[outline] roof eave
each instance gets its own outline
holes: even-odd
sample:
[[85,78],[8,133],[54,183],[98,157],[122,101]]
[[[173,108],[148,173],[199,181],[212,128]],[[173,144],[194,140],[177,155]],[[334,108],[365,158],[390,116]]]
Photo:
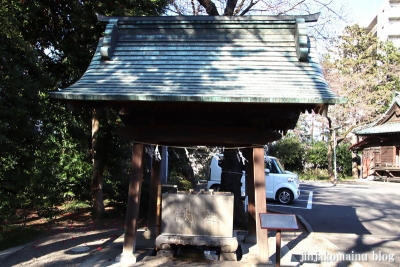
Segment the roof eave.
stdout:
[[[150,18],[155,21],[223,21],[230,20],[228,21],[236,20],[238,21],[251,18],[251,19],[256,20],[258,19],[266,21],[294,21],[299,18],[303,18],[307,23],[312,22],[317,22],[321,13],[313,13],[315,14],[303,15],[288,15],[254,16],[193,16],[155,16]],[[150,16],[142,17],[126,17],[108,16],[97,14],[98,21],[104,22],[108,22],[113,19],[117,19],[121,22],[126,22],[135,21],[148,20]]]
[[63,100],[76,100],[85,101],[89,100],[91,101],[95,100],[102,101],[144,101],[151,102],[155,101],[176,102],[204,102],[223,103],[228,102],[253,103],[276,104],[324,104],[329,105],[346,103],[347,99],[342,97],[332,98],[279,98],[247,97],[240,97],[202,96],[187,96],[183,95],[175,96],[139,95],[111,95],[109,94],[105,95],[100,94],[96,95],[84,94],[73,94],[66,92],[58,91],[60,92],[50,92],[49,94],[51,98]]

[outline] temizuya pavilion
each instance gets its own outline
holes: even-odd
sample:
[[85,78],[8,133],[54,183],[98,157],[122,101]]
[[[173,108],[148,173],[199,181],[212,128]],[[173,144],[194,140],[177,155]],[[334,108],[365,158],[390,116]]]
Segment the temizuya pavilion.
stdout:
[[[331,91],[325,80],[316,54],[314,41],[306,35],[306,22],[317,22],[319,14],[300,16],[264,16],[230,17],[220,16],[109,17],[99,16],[99,20],[107,23],[104,37],[99,40],[98,48],[88,69],[78,82],[67,88],[50,94],[51,98],[65,100],[70,107],[111,107],[117,109],[126,126],[121,130],[122,135],[134,141],[132,160],[132,172],[129,189],[126,230],[122,255],[130,256],[135,250],[139,200],[142,172],[143,143],[171,146],[184,146],[199,145],[233,147],[248,147],[252,156],[248,170],[247,188],[256,188],[249,193],[249,231],[257,241],[259,262],[268,262],[267,230],[260,228],[259,213],[266,213],[263,145],[278,139],[290,129],[294,128],[301,112],[312,110],[320,114],[326,113],[329,105],[344,102],[341,98]],[[153,163],[153,174],[159,173],[159,165]]]

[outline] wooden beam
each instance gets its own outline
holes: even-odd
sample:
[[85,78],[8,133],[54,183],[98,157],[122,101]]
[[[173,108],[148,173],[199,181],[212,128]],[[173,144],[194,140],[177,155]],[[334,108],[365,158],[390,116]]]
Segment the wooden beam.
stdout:
[[226,128],[210,127],[180,127],[144,126],[135,126],[133,125],[121,127],[118,133],[122,137],[139,142],[146,143],[156,143],[160,145],[209,145],[211,146],[224,144],[227,148],[229,145],[236,146],[243,145],[264,144],[281,139],[281,134],[275,131],[270,130]]
[[126,217],[125,236],[124,234],[123,252],[121,255],[121,262],[123,257],[130,258],[130,262],[134,263],[133,261],[136,243],[136,237],[138,225],[138,220],[140,203],[140,199],[143,171],[143,152],[144,144],[134,143],[133,147],[132,156],[131,171],[129,184],[128,199]]
[[259,213],[267,213],[266,202],[266,191],[265,180],[264,157],[264,147],[259,147],[257,148],[253,148],[253,164],[254,172],[253,176],[255,189],[255,215],[257,216],[256,223],[256,233],[258,252],[258,261],[261,263],[269,263],[268,233],[267,229],[261,229],[261,222],[259,218]]

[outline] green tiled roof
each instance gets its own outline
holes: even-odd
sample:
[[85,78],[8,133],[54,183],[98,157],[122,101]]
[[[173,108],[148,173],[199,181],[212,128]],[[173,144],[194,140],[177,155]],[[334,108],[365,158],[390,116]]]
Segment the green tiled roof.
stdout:
[[49,94],[52,98],[68,100],[113,101],[190,101],[218,102],[271,103],[327,104],[343,103],[345,100],[332,92],[324,78],[315,49],[315,43],[306,36],[305,22],[315,19],[315,16],[260,16],[238,17],[143,17],[113,18],[101,17],[101,20],[109,21],[105,33],[105,37],[100,39],[97,50],[90,65],[84,75],[72,86]]
[[378,125],[363,129],[355,133],[358,135],[370,135],[375,134],[394,133],[400,133],[400,123],[388,123],[386,124]]

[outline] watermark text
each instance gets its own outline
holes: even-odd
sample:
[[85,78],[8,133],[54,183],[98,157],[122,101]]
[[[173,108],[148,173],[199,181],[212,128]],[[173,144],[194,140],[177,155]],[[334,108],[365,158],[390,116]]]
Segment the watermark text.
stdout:
[[300,256],[300,262],[305,263],[311,263],[332,262],[342,261],[359,262],[368,262],[372,261],[377,262],[395,262],[395,254],[390,254],[384,253],[380,251],[374,251],[367,253],[357,253],[351,250],[351,253],[343,253],[331,254],[327,252],[325,253],[320,253],[310,254],[307,252],[303,252]]

